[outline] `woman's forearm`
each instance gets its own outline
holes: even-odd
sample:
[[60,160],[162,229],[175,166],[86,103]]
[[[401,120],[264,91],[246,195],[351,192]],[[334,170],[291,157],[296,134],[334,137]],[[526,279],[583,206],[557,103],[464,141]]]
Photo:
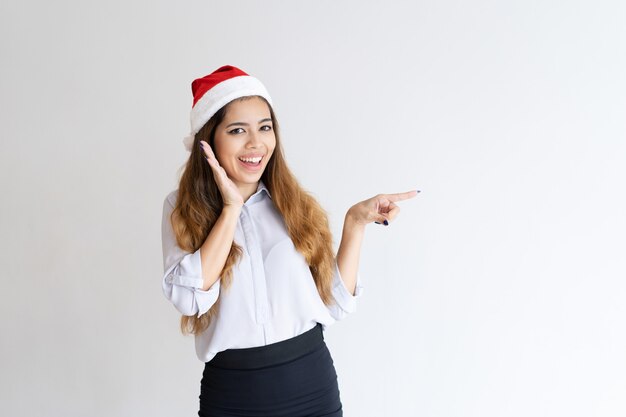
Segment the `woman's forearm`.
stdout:
[[220,215],[200,249],[201,257],[201,265],[204,284],[201,290],[208,291],[219,278],[231,249],[237,223],[241,209],[240,207],[227,206],[222,211]]
[[365,229],[365,225],[358,224],[353,218],[349,209],[344,220],[341,242],[337,254],[337,262],[340,274],[343,281],[350,294],[354,295],[356,287],[357,274],[359,265],[361,247]]

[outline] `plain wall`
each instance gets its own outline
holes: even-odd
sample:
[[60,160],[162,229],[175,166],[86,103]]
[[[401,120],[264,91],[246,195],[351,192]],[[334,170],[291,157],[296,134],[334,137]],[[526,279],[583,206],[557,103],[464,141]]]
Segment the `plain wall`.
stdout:
[[81,1],[32,2],[9,0],[0,4],[0,125],[2,301],[0,305],[0,416],[196,416],[203,363],[195,356],[193,339],[179,334],[179,313],[162,295],[161,212],[164,196],[177,186],[178,174],[188,155],[181,140],[188,133],[192,80],[230,63],[263,80],[273,98],[288,162],[305,188],[316,196],[329,213],[337,248],[346,209],[376,194],[421,189],[419,196],[401,203],[401,215],[388,227],[371,224],[366,227],[360,265],[365,291],[354,314],[328,328],[325,336],[337,369],[345,416],[497,417],[618,416],[626,415],[626,220],[626,134],[626,7],[619,1],[482,1],[378,2],[356,1],[263,2]]

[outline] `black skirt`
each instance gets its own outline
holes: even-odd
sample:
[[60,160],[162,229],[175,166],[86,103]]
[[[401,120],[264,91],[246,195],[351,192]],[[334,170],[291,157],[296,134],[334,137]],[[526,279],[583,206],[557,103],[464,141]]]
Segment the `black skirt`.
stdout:
[[318,323],[314,328],[296,337],[264,346],[240,349],[228,349],[219,353],[210,361],[206,363],[201,382],[200,409],[198,413],[199,417],[300,417],[342,417],[343,413],[338,386],[337,376],[332,358],[323,338],[322,326]]

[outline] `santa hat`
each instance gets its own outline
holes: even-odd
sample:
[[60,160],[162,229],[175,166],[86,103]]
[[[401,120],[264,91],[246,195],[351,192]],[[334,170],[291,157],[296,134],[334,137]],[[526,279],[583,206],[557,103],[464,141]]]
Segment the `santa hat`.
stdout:
[[184,138],[183,142],[187,150],[191,152],[194,141],[195,135],[218,110],[233,100],[245,96],[257,95],[263,97],[272,105],[271,97],[262,83],[256,78],[249,75],[237,67],[226,65],[219,68],[210,74],[194,80],[191,85],[193,97],[193,103],[190,116],[191,128],[190,134]]

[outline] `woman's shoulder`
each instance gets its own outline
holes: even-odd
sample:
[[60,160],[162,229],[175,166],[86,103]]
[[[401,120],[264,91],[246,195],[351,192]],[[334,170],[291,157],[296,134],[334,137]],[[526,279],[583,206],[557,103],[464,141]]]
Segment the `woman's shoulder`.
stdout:
[[175,206],[178,194],[178,188],[167,193],[167,194],[164,199],[164,204],[165,202],[169,203],[172,207]]

